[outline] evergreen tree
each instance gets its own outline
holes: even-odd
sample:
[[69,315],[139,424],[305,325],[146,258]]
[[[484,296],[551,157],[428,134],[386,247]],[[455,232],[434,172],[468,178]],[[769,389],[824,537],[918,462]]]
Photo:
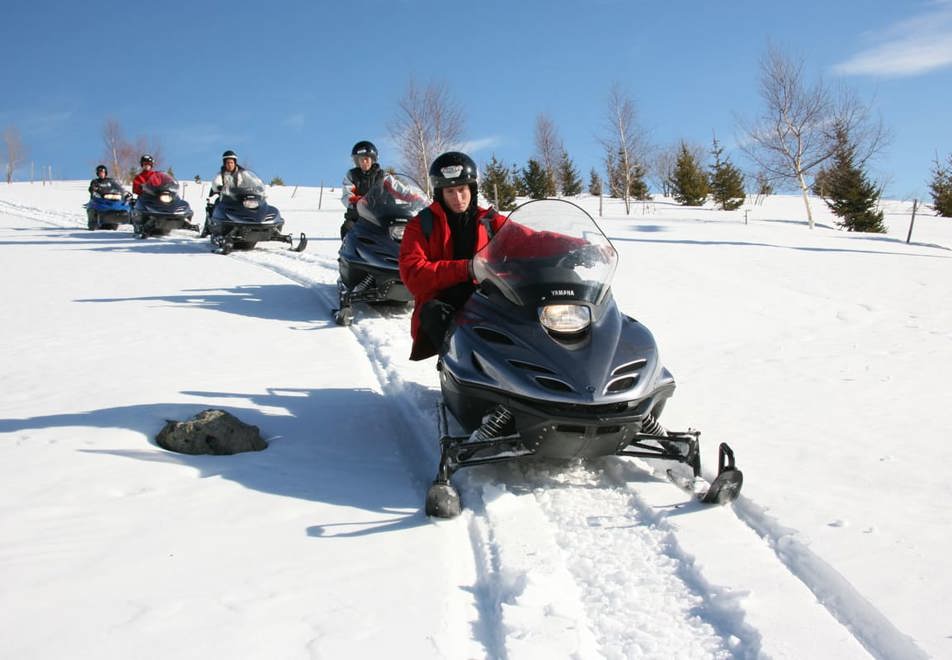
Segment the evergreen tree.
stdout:
[[714,157],[714,162],[710,171],[709,187],[713,200],[724,210],[734,210],[742,206],[746,198],[744,187],[744,177],[740,170],[727,159],[722,158],[723,149],[714,137],[712,153]]
[[675,167],[670,179],[674,199],[684,206],[698,206],[704,203],[709,191],[707,177],[699,165],[696,158],[686,144],[682,142],[679,151]]
[[515,208],[516,191],[511,179],[509,168],[493,154],[489,163],[484,166],[480,184],[480,189],[484,197],[498,210],[507,211]]
[[274,186],[283,186],[285,185],[283,180],[280,176],[276,176],[271,179],[271,180],[269,185]]
[[603,188],[602,180],[595,168],[592,168],[590,172],[590,180],[588,190],[589,193],[594,196],[602,196]]
[[170,166],[169,168],[168,166],[166,173],[171,177],[174,179],[175,177],[173,168]]
[[830,185],[830,170],[825,167],[821,167],[817,172],[811,186],[811,190],[817,197],[825,198],[828,196]]
[[559,167],[559,178],[561,185],[562,194],[566,196],[575,196],[581,193],[583,188],[583,184],[573,162],[563,147]]
[[868,178],[856,161],[854,145],[850,143],[847,131],[838,127],[835,132],[836,144],[832,164],[828,167],[826,176],[827,196],[825,200],[831,211],[841,219],[836,222],[841,227],[851,231],[885,233],[886,229],[883,223],[883,212],[877,208],[880,192]]
[[[626,175],[624,170],[622,154],[610,151],[606,152],[606,169],[608,177],[608,184],[610,196],[616,198],[624,198]],[[646,181],[646,172],[643,165],[636,163],[631,165],[631,171],[628,179],[629,183],[627,197],[642,201],[652,199]]]
[[936,210],[938,214],[944,217],[952,217],[952,154],[948,159],[948,165],[944,166],[940,163],[937,156],[934,164],[933,177],[929,185],[933,200],[933,206]]
[[642,165],[637,164],[633,166],[629,189],[629,196],[639,201],[646,201],[652,199],[646,180],[646,170]]
[[513,165],[511,171],[511,181],[517,197],[527,197],[529,193],[525,185],[525,181],[522,172],[515,163]]
[[621,169],[618,165],[616,154],[610,150],[606,150],[605,163],[609,196],[615,198],[623,198],[625,190],[624,175]]
[[522,169],[522,179],[528,196],[533,199],[542,199],[548,197],[549,183],[549,178],[545,170],[538,161],[531,159],[528,162],[527,167]]
[[756,175],[757,191],[757,195],[765,197],[774,194],[774,188],[768,176],[765,172],[761,171]]
[[542,169],[545,174],[546,185],[545,190],[545,197],[556,197],[558,193],[558,183],[557,178],[558,170],[550,170],[543,167]]

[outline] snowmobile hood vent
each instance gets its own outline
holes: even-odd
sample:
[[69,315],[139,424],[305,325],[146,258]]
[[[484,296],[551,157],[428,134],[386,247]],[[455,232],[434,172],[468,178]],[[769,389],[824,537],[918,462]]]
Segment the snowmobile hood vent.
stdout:
[[508,361],[511,366],[528,371],[545,374],[555,375],[555,372],[543,366],[536,364],[519,360],[511,359]]
[[536,382],[540,385],[550,390],[560,392],[574,392],[574,389],[567,383],[561,380],[555,378],[540,376],[535,378]]
[[626,391],[633,388],[638,382],[639,378],[638,374],[633,376],[628,376],[611,381],[606,388],[606,393],[614,393]]
[[642,369],[646,364],[648,360],[643,359],[628,363],[627,363],[615,368],[612,372],[611,376],[614,377],[623,375],[636,373]]
[[646,366],[648,360],[640,359],[616,367],[611,373],[610,380],[605,389],[605,393],[609,394],[623,392],[632,389],[638,384],[640,377],[640,370]]
[[474,327],[474,332],[481,338],[492,343],[507,345],[515,345],[515,342],[507,335],[495,330],[482,326]]

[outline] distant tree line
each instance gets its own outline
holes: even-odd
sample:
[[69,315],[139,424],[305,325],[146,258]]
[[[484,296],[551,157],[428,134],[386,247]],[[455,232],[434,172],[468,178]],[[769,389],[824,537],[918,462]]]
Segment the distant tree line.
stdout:
[[[661,193],[688,207],[712,202],[717,209],[734,210],[741,207],[751,193],[761,197],[774,193],[775,185],[792,185],[801,191],[809,227],[814,225],[809,192],[824,200],[842,228],[852,231],[885,231],[879,201],[884,187],[871,179],[867,165],[887,145],[890,135],[868,105],[845,87],[835,88],[805,75],[803,63],[770,45],[761,59],[758,89],[763,109],[754,120],[739,119],[740,149],[757,168],[747,177],[733,161],[715,135],[709,152],[683,139],[665,149],[652,145],[639,121],[635,101],[618,82],[610,88],[597,137],[603,153],[601,167],[590,167],[586,186],[552,118],[541,112],[534,125],[534,153],[525,164],[507,163],[494,154],[482,166],[482,194],[499,209],[512,210],[518,197],[537,199],[556,196],[605,195],[622,200],[627,214],[633,201],[650,200],[649,178]],[[400,168],[418,180],[429,192],[428,165],[440,152],[464,148],[465,117],[462,108],[451,96],[445,84],[433,82],[423,85],[411,79],[388,128],[400,158]],[[104,160],[114,175],[128,181],[138,168],[138,155],[147,151],[160,160],[161,144],[141,137],[127,141],[117,120],[107,119],[103,129]],[[929,188],[937,213],[952,217],[952,154],[943,162],[936,156]],[[17,133],[9,128],[3,133],[8,181],[25,153]]]

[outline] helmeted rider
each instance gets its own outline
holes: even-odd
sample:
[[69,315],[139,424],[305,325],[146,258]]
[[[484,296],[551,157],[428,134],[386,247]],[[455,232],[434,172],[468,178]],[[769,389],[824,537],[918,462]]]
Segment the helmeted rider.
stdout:
[[206,201],[206,222],[200,236],[204,237],[209,234],[209,222],[215,206],[219,201],[222,190],[227,186],[232,188],[237,187],[244,168],[238,164],[238,155],[232,150],[226,150],[222,155],[222,165],[219,172],[215,176],[212,181],[208,197]]
[[112,183],[110,178],[108,176],[108,171],[105,165],[101,164],[96,167],[96,178],[91,180],[87,191],[91,194],[95,192],[101,192],[101,188],[108,187]]
[[142,186],[146,183],[152,173],[155,164],[153,156],[149,154],[143,154],[140,158],[140,163],[141,171],[137,174],[133,180],[133,193],[138,196],[142,191]]
[[344,178],[342,186],[342,201],[346,208],[345,219],[340,231],[342,240],[358,218],[356,205],[360,198],[366,195],[383,173],[378,163],[378,151],[374,144],[368,141],[359,141],[353,146],[351,154],[355,167],[348,170]]
[[225,186],[236,187],[241,177],[240,173],[245,169],[239,165],[237,154],[231,150],[226,150],[222,155],[222,165],[219,172],[214,178],[211,185],[208,201],[212,203],[212,197],[220,195],[222,190]]
[[506,222],[506,218],[491,209],[477,206],[478,186],[478,172],[475,162],[466,154],[454,151],[442,154],[434,160],[429,169],[429,177],[435,200],[408,223],[401,243],[399,265],[401,279],[414,297],[415,303],[411,324],[413,343],[410,360],[421,360],[436,354],[440,350],[453,316],[476,289],[472,271],[472,258]]

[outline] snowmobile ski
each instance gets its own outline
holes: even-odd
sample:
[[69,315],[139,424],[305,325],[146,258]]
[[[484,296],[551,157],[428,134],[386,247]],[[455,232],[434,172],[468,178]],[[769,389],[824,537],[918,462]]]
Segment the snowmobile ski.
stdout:
[[719,448],[719,466],[718,475],[713,482],[709,484],[698,475],[692,479],[671,469],[667,469],[667,476],[674,484],[686,492],[694,494],[700,503],[709,504],[726,504],[736,499],[740,492],[743,484],[743,472],[736,468],[732,449],[725,443],[720,443]]

